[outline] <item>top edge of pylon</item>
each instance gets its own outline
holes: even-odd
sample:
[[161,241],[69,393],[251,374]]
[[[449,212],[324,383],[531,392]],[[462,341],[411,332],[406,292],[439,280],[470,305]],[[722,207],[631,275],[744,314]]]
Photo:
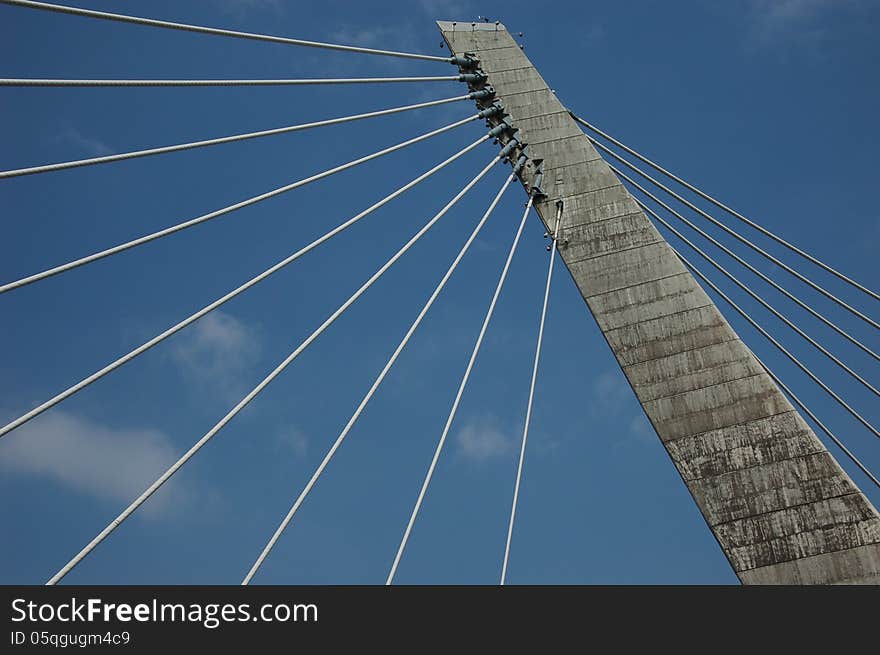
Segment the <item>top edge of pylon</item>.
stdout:
[[506,27],[502,23],[469,21],[453,21],[437,20],[436,22],[440,31],[447,32],[452,32],[456,31],[461,32],[486,31],[506,31]]

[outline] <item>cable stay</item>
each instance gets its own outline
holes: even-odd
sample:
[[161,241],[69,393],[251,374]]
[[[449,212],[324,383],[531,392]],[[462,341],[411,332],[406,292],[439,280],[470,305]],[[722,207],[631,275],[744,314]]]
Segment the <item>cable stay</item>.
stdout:
[[400,58],[457,63],[453,57],[445,57],[345,45],[334,44],[284,37],[222,29],[125,15],[61,5],[25,0],[0,0],[0,3],[10,5],[92,18],[184,31],[299,46],[376,55],[381,55]]
[[217,87],[268,86],[328,85],[351,84],[408,83],[475,81],[478,77],[473,74],[459,74],[461,75],[408,77],[336,78],[276,79],[98,79],[70,79],[0,78],[0,86],[7,87]]
[[478,92],[470,94],[387,109],[283,127],[179,144],[103,156],[17,169],[4,171],[0,171],[0,179],[50,172],[73,168],[107,163],[216,145],[305,130],[394,114],[451,103],[477,97]]
[[778,235],[758,224],[681,178],[646,157],[573,113],[569,112],[573,119],[589,129],[667,177],[680,184],[707,201],[783,246],[876,300],[880,300],[880,295],[787,241]]
[[53,585],[57,583],[154,493],[279,375],[353,304],[398,260],[438,222],[497,162],[497,157],[494,158],[450,201],[436,214],[390,258],[357,290],[258,384],[249,392],[219,421],[118,516],[109,524],[87,545],[55,574],[46,584]]
[[640,207],[665,227],[720,272],[737,285],[741,289],[809,343],[879,398],[880,392],[869,382],[862,377],[802,330],[789,319],[778,311],[764,299],[717,262],[655,212],[640,201],[636,200]]
[[78,267],[172,234],[279,195],[370,161],[451,130],[481,118],[481,113],[469,117],[368,155],[289,184],[189,220],[135,239],[20,279],[0,286],[0,294],[47,278]]
[[[413,509],[386,581],[385,585],[391,585],[397,570],[411,532],[440,456],[476,359],[502,289],[517,246],[520,232],[510,249],[492,298],[466,368],[457,391],[454,401]],[[517,174],[526,163],[527,157],[522,155],[496,198],[496,202],[507,188]]]
[[820,313],[794,295],[765,274],[756,268],[684,216],[613,165],[609,164],[610,169],[616,174],[653,201],[662,207],[721,250],[761,279],[842,336],[879,362],[880,356]]
[[[289,510],[242,581],[241,585],[248,585],[290,523],[310,492],[357,421],[429,311],[494,210],[501,196],[500,192],[484,214],[436,287],[354,412]],[[503,159],[512,148],[505,147],[498,156],[499,160]],[[520,226],[515,240],[518,241],[525,222],[525,217]]]
[[713,217],[642,170],[588,135],[586,135],[590,142],[662,190],[669,195],[682,203],[739,241],[766,258],[798,279],[876,329],[880,330],[880,324],[808,278],[717,219]]
[[447,166],[489,139],[489,135],[485,135],[399,188],[387,196],[289,256],[270,267],[233,290],[124,355],[56,395],[52,398],[6,425],[0,428],[1,437],[83,389],[219,307],[330,239]]
[[831,431],[794,393],[764,362],[753,353],[758,363],[773,380],[798,407],[806,414],[859,469],[880,489],[880,481],[873,474]]
[[[718,270],[722,273],[784,323],[870,391],[880,398],[880,391],[869,382],[839,359],[772,306],[764,299],[714,260],[669,223],[637,198],[636,203],[647,213],[664,226]],[[669,211],[675,214],[668,206],[613,166],[609,166],[614,172]],[[692,226],[699,233],[717,245],[717,242],[698,228]]]
[[[862,463],[831,431],[790,389],[764,362],[753,353],[757,361],[778,386],[790,397],[801,410],[805,412],[860,470],[864,473],[880,488],[880,482]],[[673,251],[682,263],[741,315],[773,342],[771,338],[758,326],[752,320],[743,309],[738,306],[733,300],[722,291],[697,268],[682,256],[673,246]],[[791,360],[791,355],[784,351]],[[783,350],[778,344],[774,345]]]
[[674,252],[685,265],[689,269],[714,290],[751,325],[828,394],[842,407],[855,418],[876,437],[880,439],[880,432],[819,378],[795,356],[783,346],[748,314],[732,301],[727,295],[722,292],[672,246]]
[[[556,251],[556,246],[563,209],[562,201],[558,201],[554,232],[552,236],[553,241],[551,249],[536,346],[522,438],[513,497],[504,554],[500,582],[501,587],[505,584],[508,566],[510,549],[517,507],[527,440],[530,423],[542,343]],[[534,200],[534,193],[532,192],[526,210],[526,214]]]

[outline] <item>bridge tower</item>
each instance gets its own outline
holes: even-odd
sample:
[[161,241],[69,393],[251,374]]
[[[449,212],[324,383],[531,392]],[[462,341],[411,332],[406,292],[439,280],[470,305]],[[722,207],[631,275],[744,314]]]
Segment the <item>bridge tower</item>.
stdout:
[[501,136],[503,144],[513,137],[527,146],[530,159],[520,178],[528,190],[536,182],[537,166],[542,165],[541,198],[535,205],[549,233],[553,233],[560,201],[562,208],[557,244],[563,260],[657,434],[740,580],[746,584],[793,584],[880,583],[880,515],[803,420],[605,162],[502,24],[438,21],[438,26],[453,55],[472,55],[486,79],[472,88],[492,87],[516,133]]

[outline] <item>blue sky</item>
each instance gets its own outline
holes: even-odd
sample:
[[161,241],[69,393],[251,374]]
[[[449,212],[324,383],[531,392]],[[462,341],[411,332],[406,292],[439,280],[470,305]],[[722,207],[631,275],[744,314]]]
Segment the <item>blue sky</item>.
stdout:
[[[733,2],[559,2],[544,16],[532,1],[300,2],[241,0],[90,2],[90,8],[297,37],[444,55],[433,20],[489,16],[520,32],[527,53],[565,103],[587,119],[875,289],[880,221],[875,202],[880,94],[876,82],[880,4],[870,0],[741,0]],[[304,338],[489,160],[496,150],[488,144],[187,330],[10,435],[0,442],[0,582],[37,583],[45,581]],[[168,484],[66,579],[73,583],[238,583],[287,510],[503,181],[506,171],[499,166],[346,314]],[[555,276],[508,582],[513,583],[736,583],[735,577],[643,415],[568,275]],[[135,250],[0,297],[0,415],[18,415],[154,335],[369,205],[482,134],[477,124]],[[256,579],[260,583],[381,583],[386,575],[519,220],[524,197],[514,186]],[[6,181],[0,187],[0,280],[9,281],[302,178],[473,113],[469,102],[238,144]],[[532,218],[396,580],[401,583],[495,583],[499,575],[547,258],[539,222]],[[8,169],[280,126],[461,94],[458,83],[322,88],[88,89],[3,89],[0,93],[0,168]],[[5,77],[225,78],[446,75],[453,67],[157,30],[0,6],[0,57]],[[875,471],[880,470],[880,444],[723,306],[735,328]],[[875,400],[753,303],[742,302],[872,421],[880,422]],[[872,380],[878,366],[804,313],[780,302],[788,314]],[[875,348],[878,335],[769,266],[757,263]],[[877,317],[877,306],[817,272],[826,285]],[[880,498],[863,476],[842,462],[876,505]],[[769,300],[780,297],[754,281]]]

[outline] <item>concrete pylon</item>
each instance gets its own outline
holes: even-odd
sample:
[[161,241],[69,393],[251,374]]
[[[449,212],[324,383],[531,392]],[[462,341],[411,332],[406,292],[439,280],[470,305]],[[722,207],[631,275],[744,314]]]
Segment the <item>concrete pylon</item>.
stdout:
[[746,584],[880,584],[880,516],[763,369],[576,124],[502,24],[439,21],[439,27],[453,55],[472,53],[504,108],[520,142],[528,144],[529,163],[521,175],[524,186],[531,189],[538,163],[543,162],[543,198],[535,205],[548,230],[553,230],[558,199],[564,203],[558,250],[654,428],[740,580]]

